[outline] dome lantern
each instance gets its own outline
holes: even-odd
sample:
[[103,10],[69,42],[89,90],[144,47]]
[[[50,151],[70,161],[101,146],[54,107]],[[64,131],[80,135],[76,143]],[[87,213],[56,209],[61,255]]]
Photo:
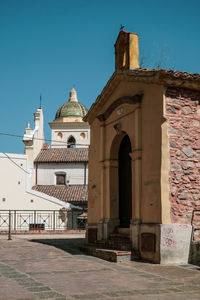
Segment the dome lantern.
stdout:
[[76,90],[73,88],[72,88],[70,92],[70,97],[68,101],[71,102],[78,102]]

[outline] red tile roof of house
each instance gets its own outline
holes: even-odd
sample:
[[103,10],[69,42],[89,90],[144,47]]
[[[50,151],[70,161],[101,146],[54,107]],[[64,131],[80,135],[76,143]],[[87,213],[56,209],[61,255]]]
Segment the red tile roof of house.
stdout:
[[72,186],[62,185],[37,185],[32,187],[33,190],[46,194],[50,196],[66,202],[87,202],[88,196],[88,187],[86,186],[76,185]]
[[47,163],[54,162],[58,163],[75,162],[88,162],[88,148],[57,148],[45,149],[43,148],[39,153],[36,158],[34,162],[37,163]]

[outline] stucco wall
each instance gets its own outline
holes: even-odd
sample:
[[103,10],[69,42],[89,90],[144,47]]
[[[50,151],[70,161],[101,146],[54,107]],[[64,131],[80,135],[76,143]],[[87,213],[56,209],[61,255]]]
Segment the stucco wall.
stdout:
[[23,141],[25,145],[25,153],[28,157],[29,162],[33,163],[34,160],[40,151],[44,142],[44,121],[42,108],[38,108],[34,114],[34,128],[35,129],[31,130],[29,122],[27,125],[27,129],[26,127],[25,132],[23,139]]
[[83,122],[72,123],[58,123],[54,122],[56,123],[50,123],[52,130],[51,136],[52,140],[52,148],[56,148],[57,147],[61,148],[67,146],[68,139],[72,136],[74,137],[76,141],[77,147],[85,147],[89,146],[90,142],[90,129],[88,124]]
[[[126,96],[132,97],[137,94],[143,94],[141,105],[141,119],[137,124],[135,108],[137,107],[133,105],[123,105],[116,108],[105,122],[100,122],[97,118],[91,124],[91,143],[89,155],[89,206],[88,223],[93,223],[98,222],[103,217],[108,218],[110,213],[109,192],[109,178],[107,170],[110,167],[106,164],[110,157],[111,146],[117,134],[114,125],[119,121],[121,125],[121,130],[128,134],[132,145],[132,152],[136,151],[139,144],[141,144],[142,154],[141,168],[142,168],[141,184],[140,199],[140,207],[138,208],[140,216],[142,222],[162,223],[161,202],[161,153],[162,135],[163,113],[163,87],[157,85],[132,82],[124,78],[116,87],[109,96],[102,101],[102,104],[98,111],[98,115],[104,113],[114,101],[121,97]],[[138,189],[134,185],[135,179],[133,175],[133,188]],[[164,201],[168,201],[168,193],[165,197]],[[166,179],[164,184],[169,185]],[[170,213],[166,210],[166,215]]]
[[88,166],[83,163],[68,164],[64,163],[66,164],[37,164],[37,185],[55,185],[56,183],[56,173],[59,172],[65,172],[66,174],[66,184],[73,185],[84,185],[86,179],[86,184],[88,184]]
[[144,91],[144,97],[142,101],[142,194],[141,215],[141,219],[143,223],[162,223],[161,200],[161,136],[162,138],[161,128],[163,121],[163,90],[162,86],[152,85],[146,85]]
[[101,132],[100,123],[98,119],[95,119],[93,123],[92,122],[91,139],[91,145],[89,149],[89,158],[88,169],[89,167],[88,182],[89,195],[88,206],[88,211],[91,211],[88,215],[88,223],[93,224],[91,223],[96,223],[101,219],[102,215],[101,197],[103,185],[101,174],[101,167],[102,169],[101,161],[101,157],[100,138]]
[[30,189],[29,182],[30,177],[29,173],[29,169],[27,169],[27,155],[17,154],[6,154],[0,153],[0,209],[4,209],[21,210],[25,209],[36,210],[49,210],[53,209],[57,210],[67,205],[67,204],[52,197],[47,196],[37,192]]
[[172,222],[175,223],[190,224],[191,220],[192,212],[195,209],[200,209],[200,107],[199,103],[200,97],[200,93],[189,90],[177,89],[168,89],[166,93],[166,117],[169,125],[168,129],[170,150],[170,174],[169,178],[170,188],[171,216]]

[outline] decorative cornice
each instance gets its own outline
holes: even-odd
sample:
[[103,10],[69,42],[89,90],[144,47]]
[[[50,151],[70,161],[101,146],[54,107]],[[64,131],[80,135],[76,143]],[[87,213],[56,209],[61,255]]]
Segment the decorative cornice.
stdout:
[[137,94],[131,97],[127,96],[121,97],[114,101],[107,109],[104,113],[97,116],[97,117],[100,121],[104,121],[108,119],[108,118],[117,107],[123,104],[136,104],[141,102],[143,95],[144,94]]
[[97,98],[91,107],[88,113],[83,120],[88,121],[91,125],[91,122],[95,119],[98,114],[99,110],[104,106],[104,104],[112,93],[115,88],[117,87],[120,82],[125,81],[143,83],[148,84],[152,84],[163,85],[163,87],[172,87],[188,89],[195,91],[200,92],[200,74],[192,74],[185,72],[181,72],[172,70],[156,69],[149,69],[139,68],[135,69],[115,71],[107,83],[102,92]]

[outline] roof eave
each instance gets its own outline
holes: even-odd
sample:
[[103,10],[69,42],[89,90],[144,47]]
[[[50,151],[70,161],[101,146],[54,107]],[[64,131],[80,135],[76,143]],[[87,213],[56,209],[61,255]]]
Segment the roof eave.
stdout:
[[105,98],[108,98],[109,94],[111,94],[113,90],[121,80],[128,79],[129,81],[146,83],[155,84],[166,86],[172,86],[181,88],[185,88],[200,91],[200,74],[192,74],[185,72],[180,72],[171,70],[159,69],[160,70],[152,69],[144,69],[138,68],[140,69],[121,70],[115,71],[100,94],[92,105],[88,113],[83,119],[85,121],[91,123],[99,112],[98,110],[101,105],[102,108],[102,103]]

